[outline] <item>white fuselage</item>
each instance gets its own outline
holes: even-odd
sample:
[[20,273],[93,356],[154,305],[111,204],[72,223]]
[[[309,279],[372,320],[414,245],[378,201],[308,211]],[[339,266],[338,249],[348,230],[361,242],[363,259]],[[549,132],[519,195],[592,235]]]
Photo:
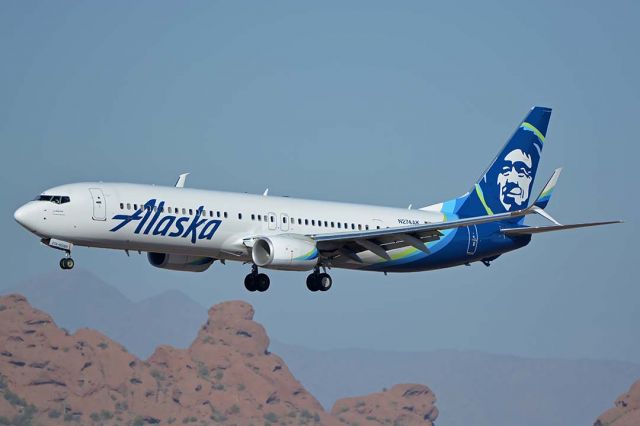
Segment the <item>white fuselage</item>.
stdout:
[[[248,194],[138,184],[89,182],[59,186],[44,191],[42,196],[68,196],[70,201],[60,204],[50,201],[31,201],[16,211],[15,217],[22,225],[42,238],[60,240],[81,246],[200,256],[244,262],[251,261],[251,252],[246,240],[256,237],[283,234],[311,235],[397,227],[443,221],[443,214],[438,211],[418,210]],[[365,263],[379,261],[379,257],[367,252],[362,258]],[[138,218],[129,222],[118,217],[133,216],[138,211]],[[331,266],[348,268],[353,267],[348,261]],[[155,200],[148,214],[143,206],[151,200]],[[202,211],[197,223],[193,223],[199,207]],[[187,233],[190,224],[193,228]]]

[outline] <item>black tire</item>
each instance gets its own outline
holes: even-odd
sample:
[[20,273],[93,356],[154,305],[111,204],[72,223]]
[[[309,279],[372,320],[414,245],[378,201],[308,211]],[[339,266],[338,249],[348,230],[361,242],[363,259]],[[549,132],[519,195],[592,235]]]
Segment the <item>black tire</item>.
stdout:
[[319,290],[318,279],[317,280],[318,275],[314,273],[313,273],[309,275],[308,276],[306,282],[307,287],[310,291],[315,292]]
[[74,260],[71,258],[66,258],[65,260],[66,266],[65,264],[67,270],[73,269],[73,268],[75,264]]
[[317,286],[320,291],[327,291],[331,288],[332,284],[332,279],[330,275],[326,273],[320,273],[318,277],[316,283],[317,281]]
[[270,281],[269,276],[263,273],[261,273],[257,275],[256,284],[256,289],[260,292],[262,292],[267,291],[270,285]]
[[64,258],[62,258],[59,263],[60,268],[64,270],[68,269],[66,267],[66,259]]
[[255,292],[257,289],[256,284],[257,278],[256,280],[256,275],[252,273],[251,273],[245,276],[244,283],[246,289],[251,292]]

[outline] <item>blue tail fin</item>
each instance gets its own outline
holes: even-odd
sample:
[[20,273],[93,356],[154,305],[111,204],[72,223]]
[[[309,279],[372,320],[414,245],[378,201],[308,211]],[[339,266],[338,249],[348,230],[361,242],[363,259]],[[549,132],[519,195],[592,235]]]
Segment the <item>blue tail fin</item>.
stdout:
[[551,109],[543,107],[534,107],[524,119],[482,176],[468,193],[461,197],[444,203],[443,210],[456,214],[460,217],[472,217],[518,210],[526,207],[530,197],[536,174],[551,114]]

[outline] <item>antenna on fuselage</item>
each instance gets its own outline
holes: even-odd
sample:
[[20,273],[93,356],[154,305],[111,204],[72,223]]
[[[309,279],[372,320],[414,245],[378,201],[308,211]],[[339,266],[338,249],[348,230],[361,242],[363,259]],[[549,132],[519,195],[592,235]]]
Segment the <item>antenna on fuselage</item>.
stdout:
[[175,187],[179,188],[183,188],[185,184],[186,180],[186,177],[191,173],[182,173],[184,174],[180,174],[178,179],[175,185]]
[[263,196],[268,196],[269,188],[266,188],[263,194]]

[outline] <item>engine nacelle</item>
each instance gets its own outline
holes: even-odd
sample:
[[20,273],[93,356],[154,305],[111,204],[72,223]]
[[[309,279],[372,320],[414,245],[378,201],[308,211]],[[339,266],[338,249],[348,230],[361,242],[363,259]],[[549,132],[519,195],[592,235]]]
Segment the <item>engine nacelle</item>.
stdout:
[[258,238],[255,242],[252,249],[252,258],[254,263],[258,266],[273,269],[304,271],[313,269],[318,262],[319,255],[315,241],[307,237],[290,234]]
[[202,272],[206,270],[211,266],[215,259],[214,258],[197,256],[174,254],[148,252],[147,255],[149,263],[154,266],[159,268],[179,271]]

